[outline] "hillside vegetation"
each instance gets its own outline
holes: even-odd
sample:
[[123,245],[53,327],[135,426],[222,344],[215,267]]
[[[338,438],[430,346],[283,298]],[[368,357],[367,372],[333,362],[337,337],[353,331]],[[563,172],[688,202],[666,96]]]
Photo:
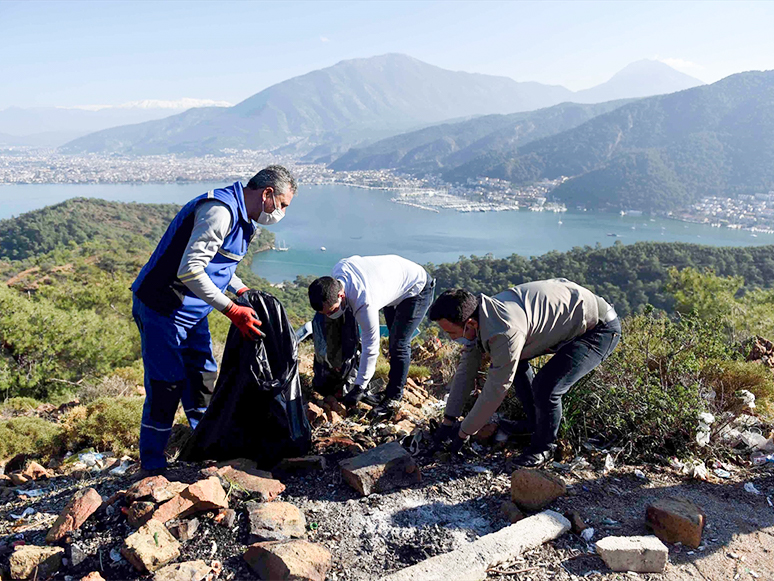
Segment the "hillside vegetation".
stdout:
[[[772,371],[749,358],[744,341],[751,336],[774,337],[774,247],[718,248],[684,244],[640,243],[629,246],[618,244],[610,248],[582,248],[530,258],[515,255],[502,259],[472,257],[450,264],[428,265],[442,288],[459,287],[492,294],[522,282],[562,275],[587,286],[613,302],[624,319],[624,341],[609,362],[568,396],[568,415],[561,436],[576,446],[591,436],[612,439],[628,437],[632,444],[627,454],[675,452],[693,447],[698,411],[722,412],[733,407],[738,389],[747,389],[759,399],[759,411],[767,412],[774,389]],[[0,347],[0,392],[10,409],[36,407],[36,400],[61,401],[76,395],[89,404],[69,429],[67,441],[124,451],[135,446],[143,373],[138,336],[131,314],[131,282],[152,251],[175,207],[110,203],[97,200],[74,200],[1,223],[0,237],[12,232],[46,231],[46,239],[15,243],[14,250],[24,260],[0,260]],[[249,286],[270,291],[284,303],[295,326],[312,318],[305,291],[311,277],[300,277],[283,289],[275,288],[249,270],[250,256],[239,267],[238,273]],[[46,424],[18,418],[0,423],[0,432],[21,434],[3,449],[20,450],[41,438],[57,446]],[[436,385],[443,385],[454,366],[455,349],[447,347],[421,361],[423,372],[432,375]],[[229,320],[215,312],[209,317],[216,350],[224,344]],[[506,414],[519,415],[519,405],[511,397],[503,409]],[[251,253],[273,241],[265,229]],[[719,395],[715,402],[701,398],[708,389]],[[89,239],[78,244],[69,237],[75,232]],[[98,426],[121,425],[110,433]],[[435,334],[438,330],[431,326],[425,332]]]

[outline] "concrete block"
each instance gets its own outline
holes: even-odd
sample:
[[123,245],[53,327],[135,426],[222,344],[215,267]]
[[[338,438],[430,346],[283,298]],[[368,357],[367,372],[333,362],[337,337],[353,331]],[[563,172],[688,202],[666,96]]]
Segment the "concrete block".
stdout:
[[657,537],[652,536],[640,536],[622,537],[610,536],[602,539],[595,544],[597,552],[611,570],[620,572],[625,571],[631,571],[641,573],[660,573],[665,569],[668,558],[668,549]]

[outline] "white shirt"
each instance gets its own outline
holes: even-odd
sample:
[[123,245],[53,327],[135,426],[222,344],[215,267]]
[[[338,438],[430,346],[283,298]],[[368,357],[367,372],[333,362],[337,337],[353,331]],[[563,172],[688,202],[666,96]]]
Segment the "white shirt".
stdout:
[[379,310],[385,307],[396,306],[404,300],[418,295],[424,288],[428,280],[428,275],[422,266],[396,255],[369,256],[368,257],[354,256],[339,261],[333,268],[332,277],[342,282],[347,305],[352,310],[361,329],[362,352],[356,384],[366,387],[374,373],[379,353]]

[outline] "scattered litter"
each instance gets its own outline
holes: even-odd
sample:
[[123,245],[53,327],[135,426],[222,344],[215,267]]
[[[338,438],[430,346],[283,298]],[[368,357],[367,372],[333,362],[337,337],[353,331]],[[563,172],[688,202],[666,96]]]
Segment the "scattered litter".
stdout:
[[36,489],[32,490],[18,490],[16,491],[19,496],[24,495],[31,498],[38,497],[44,495],[45,491],[42,489]]
[[31,515],[35,514],[36,511],[32,507],[28,507],[24,509],[24,511],[20,514],[10,514],[10,517],[15,520],[19,520]]
[[481,466],[468,466],[467,469],[472,472],[480,474],[490,474],[491,470],[488,468]]
[[685,464],[682,470],[683,473],[696,479],[703,480],[707,480],[707,470],[706,466],[703,461],[690,461]]
[[213,540],[212,542],[212,546],[210,554],[210,557],[214,556],[216,554],[217,550],[217,545],[216,541]]
[[760,451],[755,451],[751,456],[751,460],[753,464],[757,466],[762,465],[766,463],[774,463],[774,454],[765,454]]
[[613,459],[611,455],[607,454],[605,457],[604,465],[603,469],[603,473],[607,473],[614,469],[615,464]]
[[739,390],[736,394],[742,405],[742,406],[751,410],[755,409],[756,406],[755,401],[755,395],[747,390]]
[[760,575],[757,572],[750,570],[749,573],[753,578],[758,579]]
[[585,529],[581,532],[581,537],[584,541],[589,542],[592,538],[594,536],[595,530],[594,528],[590,527]]
[[87,465],[89,467],[93,467],[101,464],[104,459],[104,455],[100,453],[89,452],[87,453],[82,453],[78,455],[80,461]]
[[672,468],[676,470],[682,471],[686,465],[676,457],[672,457],[669,459],[669,463]]
[[133,464],[130,460],[122,460],[120,465],[110,470],[108,474],[115,475],[124,475],[126,472]]
[[774,507],[774,503],[772,501],[771,496],[767,496],[767,503],[768,503],[770,507]]
[[728,471],[724,469],[720,468],[715,468],[714,472],[718,477],[726,479],[731,477],[731,473]]
[[760,495],[761,493],[755,486],[753,483],[749,482],[745,483],[744,487],[745,491],[756,495]]
[[648,479],[644,472],[639,469],[635,469],[634,474],[637,478],[641,479],[646,480]]
[[109,555],[112,561],[116,562],[120,562],[122,560],[122,556],[119,549],[115,547],[110,550],[110,551]]
[[584,576],[582,577],[589,577],[593,575],[600,575],[601,573],[600,571],[596,570],[591,570],[582,575]]
[[577,457],[573,459],[570,463],[569,467],[571,471],[578,470],[582,470],[590,468],[591,466],[585,458],[581,456],[577,456]]
[[699,421],[696,433],[696,440],[699,446],[705,446],[710,443],[711,424],[715,423],[715,418],[711,413],[704,412],[699,415]]
[[616,521],[610,518],[606,517],[601,520],[602,524],[609,525],[614,525],[618,524],[618,521]]

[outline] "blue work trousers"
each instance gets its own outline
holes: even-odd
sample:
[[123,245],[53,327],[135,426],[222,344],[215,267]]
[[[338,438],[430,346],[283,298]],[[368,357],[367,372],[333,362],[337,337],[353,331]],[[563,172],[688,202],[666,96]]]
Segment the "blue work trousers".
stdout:
[[389,344],[390,366],[387,385],[384,393],[387,398],[401,399],[405,383],[408,376],[411,358],[411,338],[421,322],[433,301],[435,285],[435,279],[429,279],[424,288],[418,295],[404,300],[397,305],[383,308],[386,324],[389,331]]
[[213,391],[217,372],[217,364],[212,353],[212,345],[207,318],[202,319],[189,328],[176,323],[171,317],[161,315],[144,304],[135,296],[133,300],[133,315],[140,333],[145,374],[144,379],[146,393],[140,431],[140,456],[142,469],[154,470],[166,467],[165,448],[170,436],[177,408],[181,401],[190,425],[194,430],[205,412]]
[[570,388],[607,358],[619,343],[621,336],[621,321],[617,318],[609,322],[601,322],[592,329],[562,346],[544,366],[535,374],[528,360],[520,362],[513,384],[514,392],[520,401],[527,416],[530,431],[534,431],[528,452],[541,452],[550,449],[556,440],[562,416],[562,396],[568,392]]

